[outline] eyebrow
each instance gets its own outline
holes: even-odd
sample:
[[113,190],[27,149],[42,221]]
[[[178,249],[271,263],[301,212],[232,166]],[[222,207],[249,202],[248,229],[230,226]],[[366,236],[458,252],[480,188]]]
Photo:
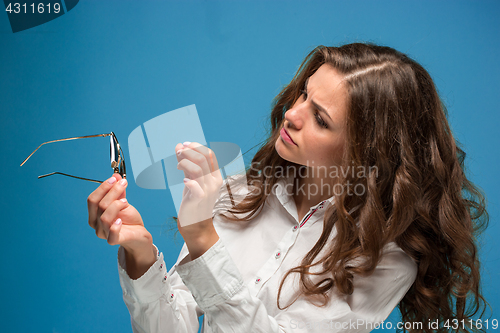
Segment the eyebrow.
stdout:
[[[315,102],[311,99],[311,102],[315,107],[319,111],[323,113],[333,122],[332,118],[330,116],[326,110],[325,108],[324,108],[320,105]],[[308,77],[305,82],[304,88],[307,93],[307,87],[309,79]]]

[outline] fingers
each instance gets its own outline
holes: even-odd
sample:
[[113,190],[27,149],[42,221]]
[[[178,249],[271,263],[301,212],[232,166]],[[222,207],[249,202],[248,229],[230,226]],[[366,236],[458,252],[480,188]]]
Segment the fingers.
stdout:
[[200,184],[200,181],[190,179],[190,180],[183,182],[185,183],[185,187],[191,192],[191,194],[194,198],[201,199],[205,196],[204,195],[205,192],[202,187],[205,184]]
[[99,200],[98,207],[98,214],[103,212],[107,210],[107,209],[111,204],[112,203],[117,200],[124,197],[125,193],[125,190],[128,184],[127,180],[125,179],[121,179],[113,185],[100,201]]
[[[175,149],[179,163],[178,165],[178,169],[183,170],[187,178],[197,180],[206,175],[210,174],[215,177],[220,174],[218,164],[213,151],[205,146],[195,142],[191,143],[187,142],[187,145],[182,144],[178,144]],[[203,186],[203,181],[199,184]]]
[[103,213],[100,218],[101,223],[102,225],[103,237],[101,237],[109,240],[110,230],[117,222],[121,225],[121,220],[118,215],[124,209],[128,206],[128,201],[124,198],[117,200],[113,201]]
[[128,184],[126,179],[122,179],[120,175],[115,173],[112,177],[103,183],[88,197],[89,225],[95,229],[95,233],[99,238],[106,239],[108,243],[112,245],[130,243],[134,245],[141,244],[144,240],[144,236],[150,235],[145,228],[141,217],[139,213],[133,206],[129,204],[126,198],[126,188]]
[[200,184],[200,186],[204,186],[205,185],[205,181],[202,168],[191,161],[187,159],[183,159],[178,163],[177,168],[178,169],[184,171],[184,174],[186,178],[190,180],[194,180]]
[[176,151],[177,155],[177,159],[179,162],[177,168],[184,171],[185,177],[195,180],[199,182],[201,186],[204,186],[204,181],[203,177],[210,173],[210,168],[207,159],[204,154],[207,153],[207,148],[197,143],[191,143],[187,146],[184,146]]
[[89,196],[87,200],[88,211],[89,215],[89,224],[94,230],[96,225],[98,214],[98,206],[100,202],[109,191],[121,178],[121,177],[118,173],[114,173],[111,178],[105,181],[93,192]]

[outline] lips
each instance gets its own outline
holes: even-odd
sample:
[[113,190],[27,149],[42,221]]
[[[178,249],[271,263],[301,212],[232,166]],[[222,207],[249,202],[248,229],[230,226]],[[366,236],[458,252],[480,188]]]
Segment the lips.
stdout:
[[293,140],[289,134],[285,129],[284,127],[283,127],[280,132],[281,135],[284,140],[292,144],[297,146],[297,145]]

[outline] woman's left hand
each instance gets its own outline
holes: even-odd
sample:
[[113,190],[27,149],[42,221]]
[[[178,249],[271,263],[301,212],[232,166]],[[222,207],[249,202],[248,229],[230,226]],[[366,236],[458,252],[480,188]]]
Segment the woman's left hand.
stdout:
[[183,196],[180,208],[178,214],[178,228],[186,243],[190,251],[192,260],[202,254],[218,240],[218,236],[213,226],[212,219],[213,209],[223,182],[220,170],[215,155],[212,150],[198,143],[185,142],[185,144],[178,144],[175,149],[178,161],[179,161],[177,168],[183,171],[185,176]]

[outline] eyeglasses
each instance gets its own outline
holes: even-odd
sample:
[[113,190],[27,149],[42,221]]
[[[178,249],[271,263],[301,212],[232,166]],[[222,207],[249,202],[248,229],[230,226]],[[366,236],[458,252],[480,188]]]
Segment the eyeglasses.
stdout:
[[[88,138],[101,137],[110,137],[110,153],[111,167],[115,173],[119,173],[122,178],[126,178],[125,160],[123,152],[114,133],[112,131],[111,133],[76,137],[62,139],[45,142],[39,146],[22,162],[20,166],[24,165],[33,154],[42,146],[46,144],[50,143],[80,139]],[[42,178],[58,174],[79,179],[93,182],[98,183],[102,183],[102,181],[70,175],[65,173],[57,172],[53,172],[45,175],[38,176],[38,178]]]

